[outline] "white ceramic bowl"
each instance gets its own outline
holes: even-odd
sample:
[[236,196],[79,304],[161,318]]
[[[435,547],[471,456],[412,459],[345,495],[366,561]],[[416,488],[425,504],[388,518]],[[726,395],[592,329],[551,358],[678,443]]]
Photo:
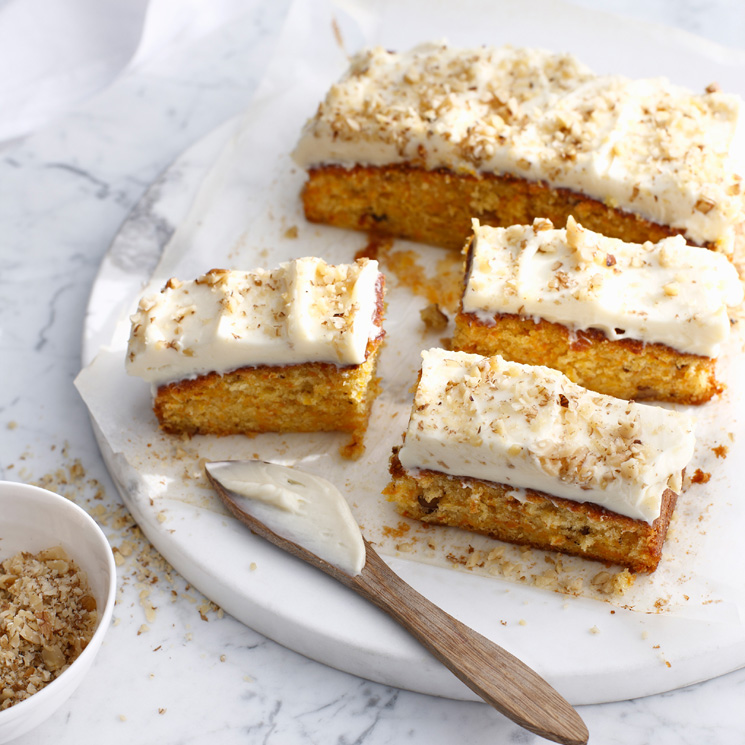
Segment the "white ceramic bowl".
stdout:
[[40,724],[68,699],[83,679],[98,651],[110,622],[115,599],[116,573],[111,547],[102,531],[87,513],[68,499],[38,487],[12,482],[0,481],[0,561],[21,551],[36,552],[60,544],[82,570],[86,572],[92,593],[96,600],[99,615],[97,628],[89,644],[72,665],[57,678],[27,699],[5,710],[0,712],[0,743],[4,743],[27,732]]

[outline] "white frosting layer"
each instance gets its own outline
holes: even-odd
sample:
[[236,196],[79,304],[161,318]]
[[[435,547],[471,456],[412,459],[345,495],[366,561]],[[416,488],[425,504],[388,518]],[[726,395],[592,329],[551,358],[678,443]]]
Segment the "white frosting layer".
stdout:
[[237,498],[242,509],[268,527],[275,533],[301,546],[349,575],[355,576],[362,571],[367,556],[361,532],[344,497],[334,485],[325,479],[288,467],[260,461],[225,461],[205,464],[210,475]]
[[651,523],[660,515],[661,497],[667,487],[680,491],[682,473],[692,456],[695,442],[693,417],[655,406],[642,405],[587,391],[553,369],[511,363],[498,356],[490,357],[433,349],[424,352],[421,374],[403,447],[399,451],[400,462],[406,470],[427,469],[530,489],[580,502],[591,502],[619,514]]
[[364,362],[368,340],[379,337],[381,329],[376,323],[379,273],[377,262],[363,259],[353,264],[332,266],[317,258],[304,258],[282,264],[278,269],[247,272],[214,270],[193,281],[185,282],[170,280],[160,294],[142,299],[132,321],[127,360],[127,371],[158,385],[215,371],[222,373],[248,366],[301,364],[307,362],[329,362],[341,365],[355,365]]
[[632,338],[645,342],[665,344],[681,352],[714,357],[719,353],[720,344],[729,337],[730,325],[727,309],[743,301],[743,287],[735,268],[722,254],[687,245],[682,236],[667,238],[655,244],[631,244],[584,229],[570,217],[566,229],[554,230],[548,220],[536,220],[532,226],[513,226],[506,229],[481,226],[475,220],[471,265],[462,301],[463,312],[475,314],[482,322],[492,323],[496,313],[508,313],[560,323],[575,330],[593,328],[603,330],[609,339]]
[[315,117],[308,122],[293,157],[303,168],[335,163],[346,166],[405,163],[429,169],[446,168],[456,172],[508,174],[571,189],[661,224],[681,228],[692,243],[713,243],[727,253],[733,248],[734,226],[745,218],[740,180],[745,152],[740,98],[713,90],[698,96],[663,79],[632,81],[619,76],[597,76],[571,56],[532,49],[488,48],[464,50],[429,44],[398,55],[377,47],[357,54],[343,79],[331,88]]

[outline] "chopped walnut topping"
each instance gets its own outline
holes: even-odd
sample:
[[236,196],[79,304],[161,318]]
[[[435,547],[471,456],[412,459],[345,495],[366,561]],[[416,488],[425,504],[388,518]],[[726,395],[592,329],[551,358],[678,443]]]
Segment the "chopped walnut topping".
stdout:
[[570,215],[567,220],[566,229],[566,242],[568,247],[574,250],[577,260],[579,264],[590,263],[594,260],[595,252],[594,247],[588,244],[585,238],[585,232],[581,225]]
[[708,214],[710,211],[716,207],[716,202],[715,202],[709,198],[702,197],[694,204],[694,209],[704,214]]
[[550,230],[554,228],[553,224],[550,219],[542,218],[535,218],[533,222],[533,227],[534,231],[539,232]]
[[[647,343],[663,343],[682,352],[714,356],[730,330],[721,323],[723,307],[736,305],[743,289],[731,264],[718,254],[687,245],[681,236],[667,238],[657,243],[628,243],[584,229],[570,216],[567,228],[536,231],[534,226],[491,227],[473,223],[474,234],[469,244],[469,270],[462,296],[463,312],[489,325],[498,314],[510,314],[562,324],[575,334],[590,327],[605,331],[610,340],[625,337]],[[456,317],[456,336],[467,333]],[[715,287],[722,288],[714,294],[710,291]],[[684,304],[677,296],[686,296]]]
[[157,301],[157,296],[145,296],[140,299],[138,305],[138,309],[143,312],[146,313],[152,309],[156,305]]
[[273,270],[259,269],[249,272],[214,269],[191,282],[170,281],[159,295],[143,299],[137,313],[133,316],[127,359],[128,371],[158,385],[213,371],[227,372],[239,365],[286,364],[318,361],[339,364],[361,364],[365,359],[368,342],[380,336],[379,292],[384,284],[375,261],[360,259],[353,264],[330,265],[321,259],[309,257],[285,263]]
[[[593,198],[660,223],[685,227],[687,237],[698,244],[709,243],[731,253],[736,227],[745,217],[743,202],[729,192],[733,175],[730,155],[737,130],[739,104],[737,98],[720,92],[713,84],[702,95],[691,93],[662,79],[635,81],[616,76],[597,76],[571,56],[532,49],[497,48],[455,49],[432,43],[400,54],[377,48],[364,50],[353,58],[348,73],[330,89],[294,153],[298,162],[309,168],[328,162],[360,163],[360,150],[373,153],[375,163],[406,163],[430,169],[448,168],[457,172],[507,173],[577,190]],[[704,193],[706,198],[697,202],[688,195]]]
[[210,286],[225,283],[229,274],[229,270],[221,269],[213,269],[208,272],[196,280],[196,284],[206,284]]
[[[622,514],[651,521],[658,516],[661,497],[670,479],[679,478],[693,441],[691,418],[675,412],[665,412],[590,392],[574,384],[556,371],[509,362],[498,356],[490,357],[432,349],[426,352],[406,438],[398,457],[406,467],[428,468],[532,488],[554,482],[549,493],[581,501],[593,501]],[[679,470],[661,474],[654,471],[661,447],[672,448],[670,463],[680,464]]]

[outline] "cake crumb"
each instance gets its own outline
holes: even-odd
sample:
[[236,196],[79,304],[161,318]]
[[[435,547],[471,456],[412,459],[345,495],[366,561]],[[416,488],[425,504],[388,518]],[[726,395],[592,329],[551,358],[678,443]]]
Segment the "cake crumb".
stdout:
[[440,308],[439,304],[435,303],[431,303],[420,310],[420,317],[427,331],[442,332],[448,327],[448,317]]
[[298,236],[298,228],[295,224],[286,229],[284,233],[284,237],[288,239],[296,239]]
[[355,431],[352,434],[348,442],[343,445],[339,448],[339,454],[344,458],[351,460],[358,460],[365,450],[364,439],[364,431]]
[[6,426],[8,430],[12,430],[16,429],[18,425],[16,421],[12,420],[8,422]]
[[162,715],[166,713],[167,709],[165,708],[159,708],[158,711],[159,715]]
[[520,619],[518,623],[519,623],[520,626],[525,626],[527,625],[527,621],[524,619]]
[[398,523],[396,527],[386,526],[388,525],[383,526],[383,535],[387,537],[400,538],[407,534],[411,526],[407,523],[402,521]]
[[454,252],[448,252],[437,263],[434,275],[430,277],[418,259],[419,255],[414,250],[393,250],[394,241],[390,238],[371,235],[366,246],[355,254],[355,258],[369,258],[378,260],[386,269],[386,273],[395,276],[399,284],[408,288],[413,294],[426,298],[429,302],[447,310],[455,311],[458,306],[462,289],[463,263],[462,257]]
[[712,452],[714,453],[717,458],[726,458],[728,451],[728,447],[725,445],[719,445],[712,448]]
[[691,483],[706,483],[711,479],[711,474],[703,471],[698,467],[694,473],[691,479]]
[[354,256],[355,260],[366,258],[373,260],[379,260],[379,256],[383,251],[390,250],[393,244],[393,239],[386,237],[370,234],[367,238],[367,242],[364,247],[357,251]]
[[591,634],[596,635],[600,633],[600,629],[595,625],[594,624],[589,630]]

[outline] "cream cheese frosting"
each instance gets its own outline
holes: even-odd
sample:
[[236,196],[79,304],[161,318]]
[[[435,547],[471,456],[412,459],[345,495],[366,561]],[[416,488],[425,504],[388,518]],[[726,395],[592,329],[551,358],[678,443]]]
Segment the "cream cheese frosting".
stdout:
[[422,369],[403,446],[398,453],[401,465],[410,472],[425,469],[509,485],[518,489],[532,489],[579,502],[591,502],[618,514],[651,523],[660,515],[662,495],[668,487],[679,493],[684,469],[692,457],[695,442],[694,420],[690,415],[654,406],[639,404],[591,392],[571,382],[563,373],[544,367],[523,365],[502,359],[432,348],[422,353]]
[[213,270],[193,281],[170,280],[159,294],[141,298],[137,312],[133,316],[126,363],[128,373],[142,377],[156,386],[210,372],[224,373],[238,368],[262,365],[288,365],[309,362],[330,362],[341,366],[361,364],[365,359],[368,341],[377,338],[382,332],[377,321],[379,272],[376,260],[361,259],[354,264],[330,265],[318,258],[309,257],[287,262],[272,270],[258,269],[249,272]]
[[593,328],[602,330],[609,339],[632,338],[648,343],[662,343],[684,353],[716,357],[731,328],[727,309],[743,302],[743,286],[734,267],[723,254],[687,245],[681,235],[655,243],[633,244],[610,238],[583,228],[570,216],[566,229],[554,229],[548,220],[535,220],[532,226],[486,227],[474,220],[470,267],[462,300],[462,311],[476,315],[484,323],[493,323],[495,314],[508,313],[560,323],[574,330]]
[[507,174],[570,189],[658,223],[682,230],[690,242],[711,244],[726,253],[733,249],[736,225],[745,219],[745,206],[740,178],[745,160],[745,139],[741,100],[711,87],[697,95],[662,79],[630,80],[620,76],[597,76],[572,56],[535,49],[497,48],[460,49],[427,43],[402,54],[378,48],[363,50],[352,59],[348,72],[329,92],[305,128],[293,156],[302,167],[407,164],[428,169],[445,168],[461,174]]
[[352,576],[358,575],[363,569],[366,559],[366,550],[360,529],[345,498],[333,484],[325,479],[287,466],[259,461],[224,461],[208,463],[204,466],[211,476],[240,501],[240,507],[267,526],[275,533],[307,549],[323,560]]

